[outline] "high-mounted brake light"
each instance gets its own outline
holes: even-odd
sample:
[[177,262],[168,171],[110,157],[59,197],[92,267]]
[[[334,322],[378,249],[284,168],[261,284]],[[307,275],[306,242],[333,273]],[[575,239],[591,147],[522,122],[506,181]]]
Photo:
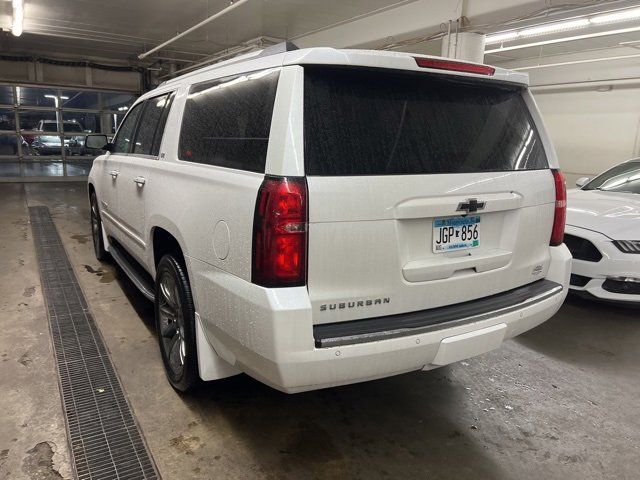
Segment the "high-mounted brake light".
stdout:
[[253,259],[252,282],[265,287],[285,287],[306,285],[307,229],[307,185],[304,177],[284,177],[266,176],[259,190],[256,202],[253,233]]
[[555,188],[555,211],[553,227],[550,240],[550,246],[557,246],[563,243],[565,227],[566,217],[567,198],[566,191],[566,184],[564,176],[560,170],[552,169]]
[[418,66],[422,68],[427,68],[453,71],[493,76],[495,72],[495,68],[487,65],[480,65],[463,62],[440,59],[414,57]]

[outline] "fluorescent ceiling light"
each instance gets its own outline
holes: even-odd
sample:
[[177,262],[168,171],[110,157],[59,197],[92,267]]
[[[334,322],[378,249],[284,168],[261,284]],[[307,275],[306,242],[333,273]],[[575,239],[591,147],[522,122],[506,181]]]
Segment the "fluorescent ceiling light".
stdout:
[[[549,23],[521,29],[495,33],[487,35],[485,41],[486,45],[496,44],[516,40],[522,38],[526,38],[586,28],[592,25],[600,25],[610,23],[616,23],[634,20],[640,20],[640,7],[639,7],[608,13],[600,14],[566,21]],[[561,42],[565,39],[559,39]],[[559,43],[555,41],[551,43]],[[590,38],[586,36],[583,38]],[[568,38],[575,39],[573,37]]]
[[585,18],[563,22],[559,22],[527,28],[518,31],[518,37],[523,38],[559,32],[581,28],[583,28],[589,25],[589,19]]
[[589,25],[589,19],[584,18],[563,22],[559,22],[531,27],[520,30],[515,30],[488,35],[486,37],[485,44],[494,44],[521,38],[526,38],[553,33],[583,28]]
[[545,40],[541,40],[524,44],[520,44],[507,46],[500,46],[496,48],[485,50],[485,53],[495,53],[508,51],[531,47],[534,47],[587,39],[634,32],[640,31],[640,27],[630,27],[628,28],[611,30],[600,32],[596,32],[588,34],[575,35],[561,38],[556,38]]
[[618,22],[628,21],[638,19],[640,18],[640,8],[634,8],[621,11],[610,13],[598,15],[594,16],[589,19],[591,23],[596,24],[600,24]]
[[514,31],[504,32],[493,34],[487,35],[485,40],[485,44],[489,44],[502,43],[502,42],[516,39],[519,35],[518,31]]
[[18,37],[22,34],[23,30],[24,12],[24,4],[23,0],[12,0],[12,22],[11,31],[14,36]]

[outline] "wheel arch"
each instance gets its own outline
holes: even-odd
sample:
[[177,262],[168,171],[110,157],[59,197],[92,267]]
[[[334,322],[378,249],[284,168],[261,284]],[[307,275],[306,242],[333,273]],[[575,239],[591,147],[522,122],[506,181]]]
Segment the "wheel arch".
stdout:
[[149,238],[152,251],[149,260],[151,261],[154,273],[162,257],[167,254],[173,254],[183,267],[188,276],[188,270],[185,256],[186,252],[184,246],[184,242],[176,227],[166,221],[164,222],[155,222],[150,230]]
[[150,230],[150,243],[152,250],[150,261],[153,265],[153,273],[155,277],[158,264],[163,255],[167,253],[178,253],[180,258],[177,259],[181,264],[191,286],[192,298],[194,309],[198,374],[201,379],[208,381],[220,379],[241,373],[240,369],[224,360],[217,353],[207,337],[202,321],[198,313],[198,299],[195,291],[194,278],[190,275],[188,262],[186,260],[187,252],[184,247],[185,242],[178,229],[174,224],[164,217],[151,218],[153,226]]
[[92,182],[88,182],[87,187],[87,194],[90,201],[91,195],[92,193],[96,193],[97,196],[97,194],[96,189]]

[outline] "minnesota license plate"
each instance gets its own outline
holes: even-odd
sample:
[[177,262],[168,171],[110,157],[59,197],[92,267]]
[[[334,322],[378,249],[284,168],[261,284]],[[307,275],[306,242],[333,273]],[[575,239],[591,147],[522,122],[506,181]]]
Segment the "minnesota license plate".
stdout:
[[474,248],[480,246],[480,216],[456,216],[458,217],[438,218],[434,219],[433,226],[433,253],[439,253]]

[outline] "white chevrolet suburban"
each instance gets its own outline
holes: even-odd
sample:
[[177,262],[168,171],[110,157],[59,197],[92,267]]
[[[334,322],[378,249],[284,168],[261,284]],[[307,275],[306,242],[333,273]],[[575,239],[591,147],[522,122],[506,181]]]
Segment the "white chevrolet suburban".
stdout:
[[87,137],[87,147],[107,150],[94,161],[88,182],[95,253],[100,261],[109,254],[154,304],[159,344],[168,379],[174,388],[185,392],[202,380],[214,380],[242,372],[285,392],[298,392],[379,378],[410,371],[431,369],[487,352],[550,318],[564,301],[569,281],[571,256],[564,245],[565,187],[554,150],[529,90],[526,75],[489,66],[401,53],[323,48],[295,49],[285,45],[249,54],[178,77],[141,96],[131,108],[111,144],[99,135]]

